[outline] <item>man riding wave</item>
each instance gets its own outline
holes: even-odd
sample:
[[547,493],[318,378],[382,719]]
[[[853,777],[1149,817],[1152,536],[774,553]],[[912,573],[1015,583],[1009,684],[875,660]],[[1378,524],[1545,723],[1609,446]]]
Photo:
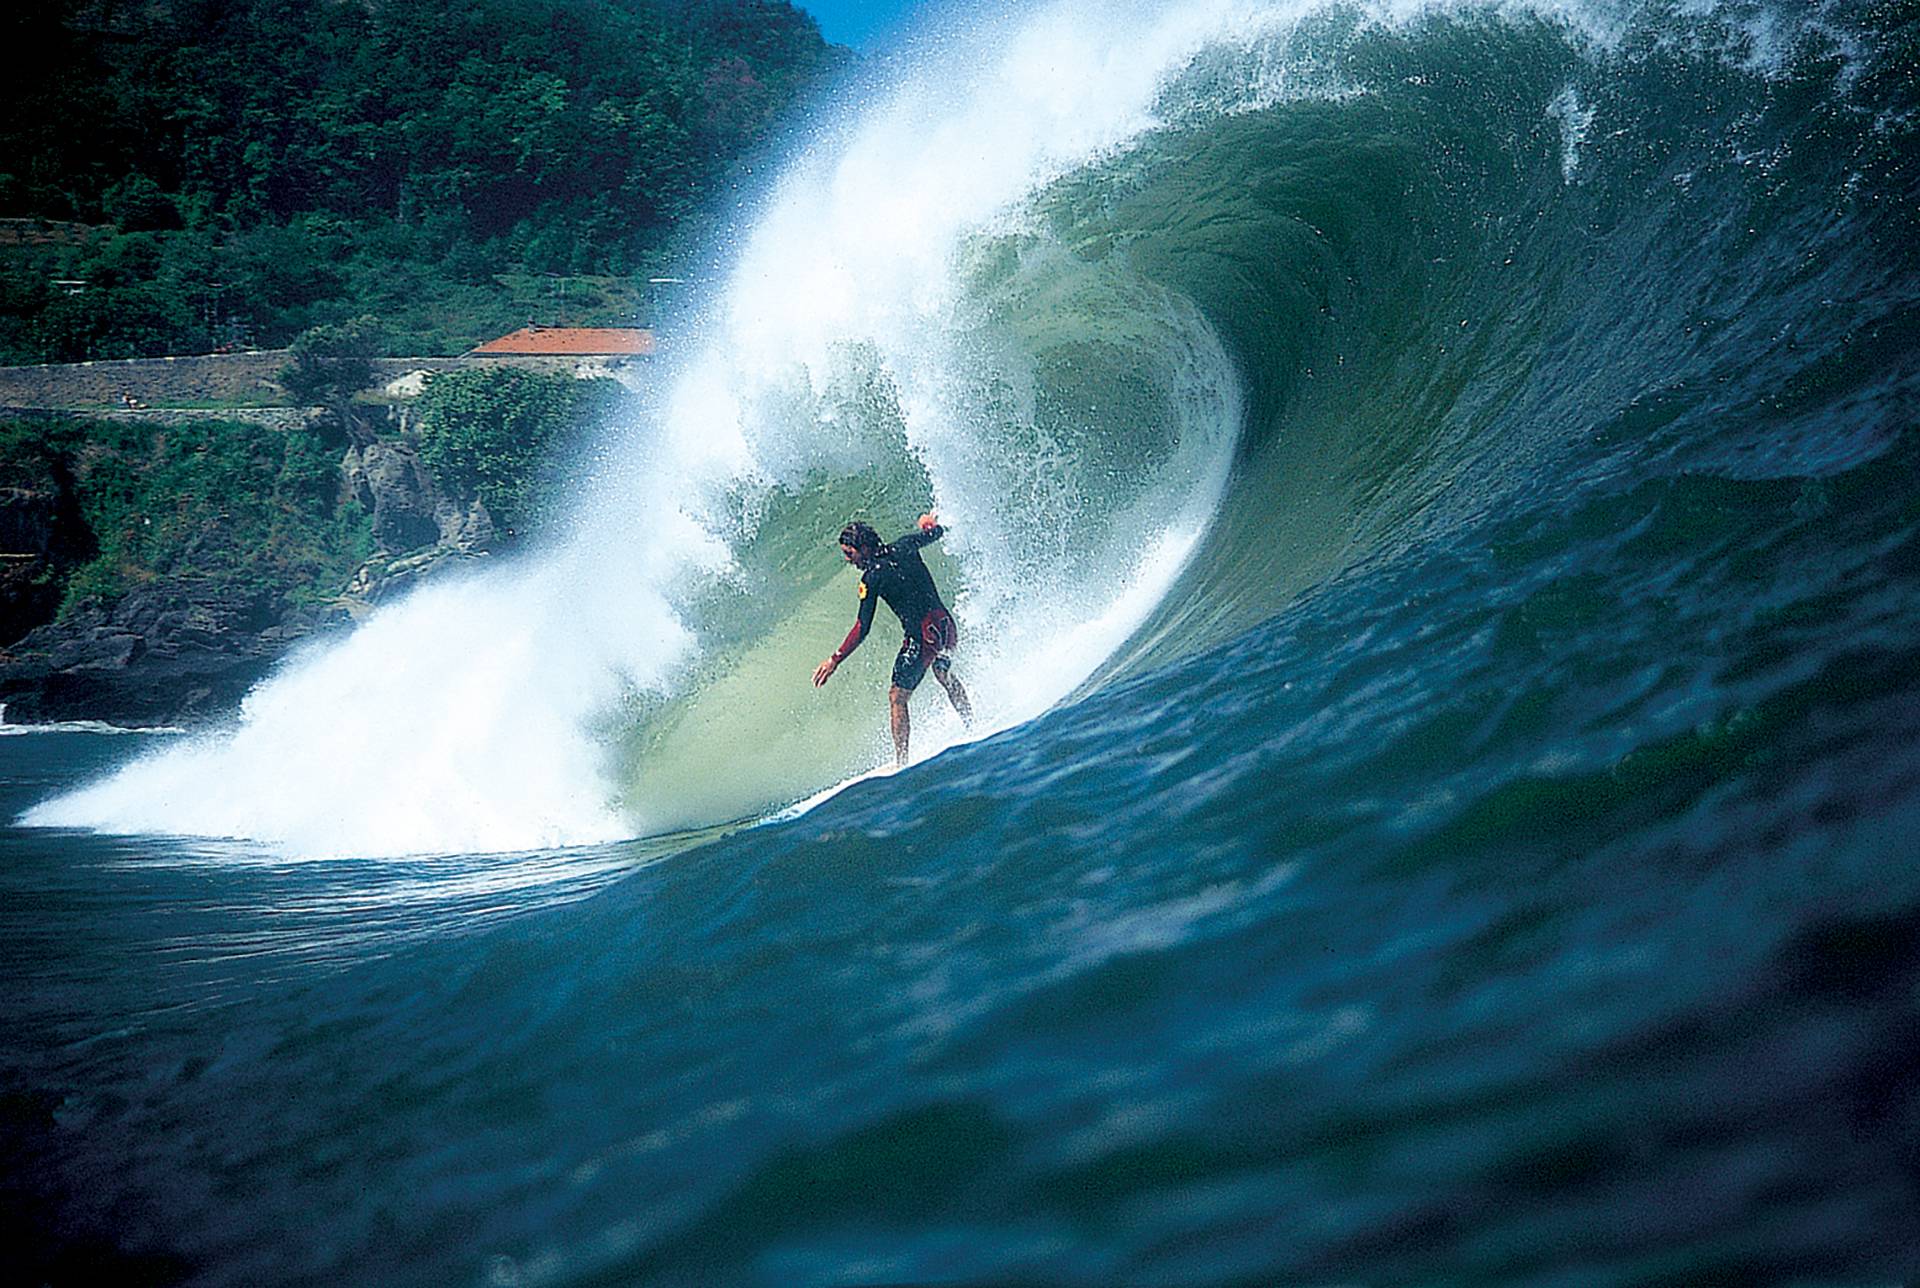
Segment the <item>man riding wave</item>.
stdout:
[[848,523],[838,538],[845,559],[861,570],[857,620],[840,646],[814,671],[814,684],[821,687],[871,630],[877,600],[883,599],[901,621],[904,637],[893,667],[889,698],[897,765],[906,765],[910,733],[909,697],[930,669],[958,713],[970,726],[972,714],[967,692],[951,671],[950,653],[957,643],[957,628],[918,551],[946,533],[931,512],[920,517],[917,528],[888,545],[881,542],[875,529],[858,520]]

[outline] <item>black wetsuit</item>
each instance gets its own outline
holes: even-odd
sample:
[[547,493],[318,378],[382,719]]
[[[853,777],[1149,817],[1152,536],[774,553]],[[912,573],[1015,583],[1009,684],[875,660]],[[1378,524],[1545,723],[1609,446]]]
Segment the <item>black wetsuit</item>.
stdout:
[[883,599],[901,620],[904,638],[893,668],[892,683],[910,692],[918,685],[930,665],[943,673],[949,660],[943,655],[957,644],[957,630],[919,553],[920,548],[944,536],[944,527],[936,525],[930,529],[910,532],[889,545],[864,570],[858,587],[859,605],[857,622],[834,655],[837,662],[853,651],[871,630],[877,599]]

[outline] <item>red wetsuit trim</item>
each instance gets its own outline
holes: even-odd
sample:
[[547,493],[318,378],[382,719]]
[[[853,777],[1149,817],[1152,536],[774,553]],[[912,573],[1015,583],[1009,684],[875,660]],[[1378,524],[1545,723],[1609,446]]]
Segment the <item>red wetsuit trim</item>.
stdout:
[[865,631],[865,624],[857,620],[835,654],[836,661],[842,661],[857,647],[864,637]]
[[934,608],[923,617],[920,627],[920,635],[923,642],[937,651],[948,651],[957,645],[957,628],[948,611],[943,608]]

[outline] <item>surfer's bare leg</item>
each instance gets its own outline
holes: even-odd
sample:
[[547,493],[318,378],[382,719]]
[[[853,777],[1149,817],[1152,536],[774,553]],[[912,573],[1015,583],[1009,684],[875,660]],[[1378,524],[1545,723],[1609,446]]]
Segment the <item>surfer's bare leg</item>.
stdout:
[[960,681],[952,674],[950,663],[943,657],[936,660],[930,669],[947,694],[953,707],[967,726],[971,729],[973,716],[969,695]]
[[907,763],[910,734],[910,720],[908,706],[910,691],[898,685],[893,685],[888,692],[891,710],[891,729],[896,751],[896,764],[903,767]]

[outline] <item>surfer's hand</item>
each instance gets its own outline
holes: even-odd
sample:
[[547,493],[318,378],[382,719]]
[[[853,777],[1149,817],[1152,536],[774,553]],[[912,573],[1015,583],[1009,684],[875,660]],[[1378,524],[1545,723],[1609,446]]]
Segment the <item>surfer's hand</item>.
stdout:
[[816,687],[823,686],[836,669],[838,664],[838,660],[830,656],[817,667],[812,679]]
[[920,516],[917,522],[920,531],[930,531],[938,524],[937,513],[931,511]]

